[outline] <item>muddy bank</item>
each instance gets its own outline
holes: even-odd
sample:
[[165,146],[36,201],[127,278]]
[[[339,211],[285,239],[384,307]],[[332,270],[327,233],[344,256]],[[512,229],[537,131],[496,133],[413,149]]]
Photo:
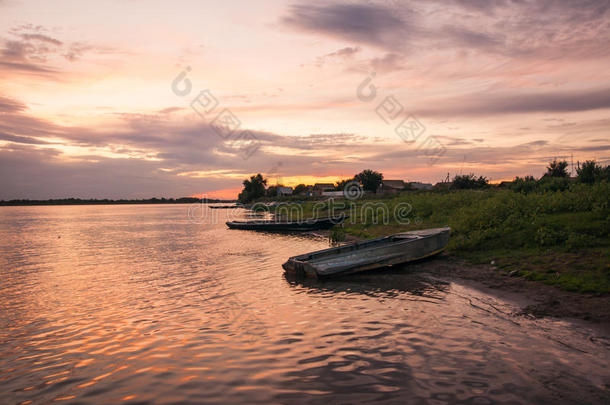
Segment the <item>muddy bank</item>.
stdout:
[[538,317],[546,316],[576,318],[594,322],[610,324],[610,296],[606,294],[587,294],[564,291],[554,287],[520,277],[511,275],[491,265],[476,265],[470,264],[443,253],[436,258],[402,266],[403,270],[425,272],[437,277],[452,279],[466,280],[477,286],[493,290],[498,294],[517,302],[522,309],[520,314]]
[[[610,330],[610,295],[595,293],[590,294],[565,291],[553,286],[547,285],[541,282],[528,280],[511,272],[506,272],[490,264],[484,265],[472,264],[445,253],[434,258],[395,267],[408,271],[419,271],[437,277],[471,282],[476,287],[482,287],[493,290],[495,294],[511,300],[521,306],[521,311],[518,315],[527,315],[537,317],[551,316],[561,318],[574,318],[606,324]],[[330,231],[320,230],[309,233],[313,236],[328,239]],[[360,238],[347,234],[345,243],[359,242]]]

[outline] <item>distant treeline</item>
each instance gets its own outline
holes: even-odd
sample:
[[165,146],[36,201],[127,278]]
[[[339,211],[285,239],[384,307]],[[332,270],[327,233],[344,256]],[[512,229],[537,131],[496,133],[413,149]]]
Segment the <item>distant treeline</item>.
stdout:
[[37,200],[24,199],[4,201],[5,200],[0,200],[0,206],[21,206],[44,205],[81,205],[132,204],[175,204],[198,203],[228,203],[235,202],[235,200],[203,199],[191,197],[176,198],[178,199],[170,198],[130,199],[121,199],[117,200],[107,199],[85,199],[73,198],[59,199]]

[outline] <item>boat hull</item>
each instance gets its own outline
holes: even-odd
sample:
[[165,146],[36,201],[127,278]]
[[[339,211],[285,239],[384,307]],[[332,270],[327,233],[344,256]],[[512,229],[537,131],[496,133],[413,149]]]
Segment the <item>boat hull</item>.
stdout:
[[271,220],[261,221],[230,221],[225,224],[231,229],[266,231],[271,231],[276,232],[283,231],[287,232],[302,231],[307,231],[325,229],[329,229],[336,225],[341,223],[345,219],[345,215],[340,217],[318,219],[299,222],[284,222]]
[[438,228],[432,229],[408,232],[323,250],[293,257],[282,265],[286,272],[311,277],[329,277],[354,273],[410,262],[433,256],[443,251],[449,241],[450,233],[450,228]]

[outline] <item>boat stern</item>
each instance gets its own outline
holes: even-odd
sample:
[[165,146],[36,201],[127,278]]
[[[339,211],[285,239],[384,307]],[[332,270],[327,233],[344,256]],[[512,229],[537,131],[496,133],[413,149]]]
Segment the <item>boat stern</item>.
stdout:
[[305,276],[309,278],[317,278],[318,276],[317,272],[312,267],[309,263],[298,260],[294,258],[289,258],[282,266],[286,273],[292,274],[298,276]]

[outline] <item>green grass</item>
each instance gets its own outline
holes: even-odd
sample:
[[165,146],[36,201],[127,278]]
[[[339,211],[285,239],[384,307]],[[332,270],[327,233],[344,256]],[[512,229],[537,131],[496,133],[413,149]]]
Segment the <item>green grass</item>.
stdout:
[[[347,234],[363,238],[370,238],[409,230],[449,225],[452,229],[452,237],[447,249],[450,254],[474,262],[489,262],[493,259],[502,271],[513,271],[522,276],[572,291],[610,293],[610,184],[602,182],[593,185],[573,184],[563,191],[543,191],[524,194],[508,190],[490,189],[481,191],[467,190],[448,192],[406,192],[399,195],[381,198],[365,198],[342,210],[336,204],[308,202],[298,206],[305,217],[323,216],[343,211],[350,214],[350,219],[330,234],[339,240]],[[379,207],[384,203],[388,219],[382,210],[363,210],[363,204]],[[401,207],[410,209],[406,216],[397,218],[394,214]],[[284,209],[284,214],[288,214],[289,209]]]
[[607,246],[567,250],[561,247],[544,249],[538,247],[513,249],[480,250],[469,253],[459,252],[455,255],[474,263],[489,263],[492,259],[501,271],[559,287],[565,290],[584,293],[610,293],[610,251]]

